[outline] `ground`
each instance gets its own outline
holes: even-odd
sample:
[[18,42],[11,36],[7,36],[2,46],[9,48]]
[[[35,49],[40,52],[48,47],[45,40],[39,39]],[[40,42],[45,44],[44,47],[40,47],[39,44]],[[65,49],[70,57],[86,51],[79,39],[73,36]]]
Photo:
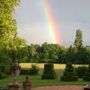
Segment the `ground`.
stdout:
[[52,86],[40,87],[30,89],[32,90],[84,90],[84,86],[78,86],[76,85],[72,86],[68,86],[64,85],[66,86]]

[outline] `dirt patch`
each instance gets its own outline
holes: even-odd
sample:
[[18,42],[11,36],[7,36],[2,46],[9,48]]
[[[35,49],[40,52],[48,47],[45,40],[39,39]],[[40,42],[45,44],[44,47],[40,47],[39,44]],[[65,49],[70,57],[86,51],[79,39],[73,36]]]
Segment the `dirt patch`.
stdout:
[[33,88],[30,90],[84,90],[84,86],[79,86],[76,85],[72,86],[51,86],[41,87]]

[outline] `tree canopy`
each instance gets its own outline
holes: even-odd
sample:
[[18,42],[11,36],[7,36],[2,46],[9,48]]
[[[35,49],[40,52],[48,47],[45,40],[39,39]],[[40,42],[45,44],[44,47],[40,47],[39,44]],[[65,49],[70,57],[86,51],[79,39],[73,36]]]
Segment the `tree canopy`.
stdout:
[[17,32],[16,31],[17,27],[16,26],[16,20],[14,18],[14,14],[13,16],[15,9],[15,7],[19,4],[20,0],[0,0],[0,45],[1,47],[4,46],[6,47],[10,45],[11,43],[12,41],[13,43],[13,40],[16,36]]
[[82,31],[79,29],[77,29],[76,32],[76,38],[74,44],[76,48],[79,48],[83,46],[82,39]]

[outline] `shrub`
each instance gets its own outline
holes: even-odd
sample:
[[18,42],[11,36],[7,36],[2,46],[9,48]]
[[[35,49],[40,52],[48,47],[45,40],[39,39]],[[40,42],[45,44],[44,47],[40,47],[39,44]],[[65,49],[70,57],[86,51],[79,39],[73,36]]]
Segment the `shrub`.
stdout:
[[0,72],[0,79],[3,79],[8,77],[9,76],[4,73]]
[[79,78],[83,78],[81,77],[85,76],[85,72],[87,71],[87,67],[85,66],[80,66],[76,68],[76,71]]
[[19,74],[26,75],[38,75],[38,71],[39,71],[37,67],[34,65],[32,65],[32,67],[28,69],[21,69],[21,73]]
[[90,64],[87,70],[88,71],[83,72],[86,74],[83,76],[83,80],[88,81],[90,81]]
[[77,81],[78,80],[78,76],[77,76],[76,72],[71,63],[67,63],[66,66],[65,70],[63,74],[63,76],[61,76],[61,80],[64,81]]
[[44,65],[44,69],[43,74],[41,78],[44,79],[55,79],[56,77],[56,73],[55,73],[53,64],[49,63]]
[[21,69],[21,70],[20,74],[24,75],[28,75],[29,73],[29,69]]
[[33,65],[32,66],[29,71],[29,75],[38,75],[38,71],[39,71],[37,66]]

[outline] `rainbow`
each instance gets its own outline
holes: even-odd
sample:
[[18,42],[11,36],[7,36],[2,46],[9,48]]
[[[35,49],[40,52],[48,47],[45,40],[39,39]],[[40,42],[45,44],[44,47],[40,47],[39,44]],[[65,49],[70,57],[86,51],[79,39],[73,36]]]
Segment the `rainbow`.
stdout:
[[49,4],[48,0],[41,0],[43,4],[44,8],[44,11],[46,23],[48,28],[48,32],[50,37],[51,43],[58,44],[62,45],[61,44],[61,39],[60,35],[61,37],[60,32],[59,30],[56,22],[53,16],[52,11]]

